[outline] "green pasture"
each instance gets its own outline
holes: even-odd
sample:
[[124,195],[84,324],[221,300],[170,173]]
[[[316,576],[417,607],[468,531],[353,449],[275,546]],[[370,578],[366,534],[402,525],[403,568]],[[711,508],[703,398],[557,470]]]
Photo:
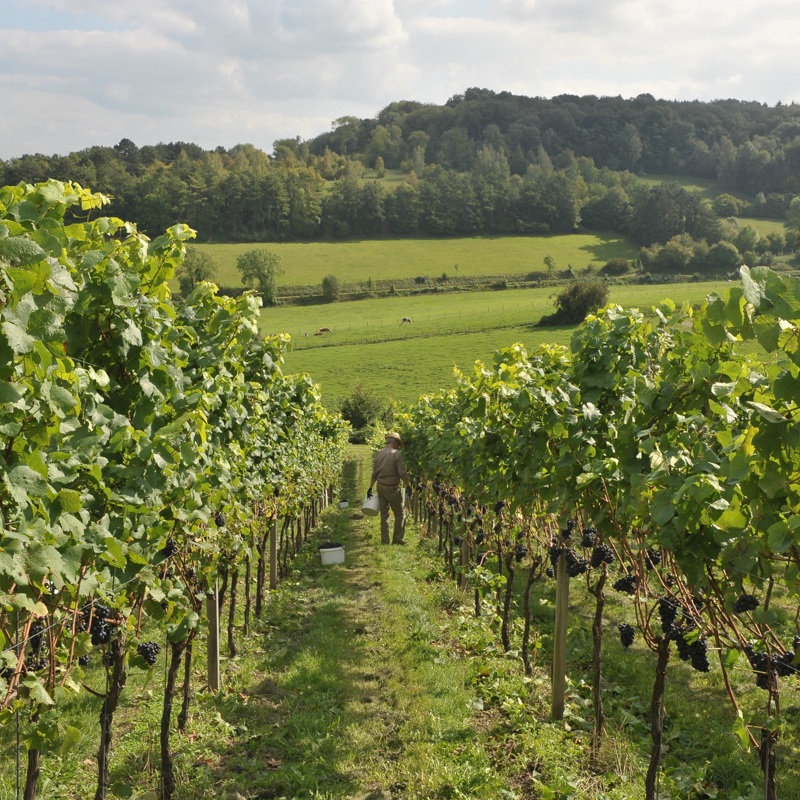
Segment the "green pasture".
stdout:
[[787,231],[785,222],[781,220],[756,218],[738,217],[736,220],[740,228],[749,226],[757,230],[760,236],[766,236],[771,233],[779,233],[785,235]]
[[663,174],[656,175],[642,175],[636,177],[643,182],[650,185],[671,184],[675,184],[688,191],[700,193],[707,198],[712,199],[721,193],[717,181],[712,179],[706,179],[690,176]]
[[[395,297],[325,305],[267,308],[261,313],[265,333],[289,333],[292,338],[292,350],[287,354],[285,368],[290,373],[307,373],[320,385],[325,402],[332,404],[349,395],[356,381],[403,404],[415,401],[420,395],[455,386],[453,367],[469,372],[476,360],[489,361],[495,350],[519,341],[531,350],[542,343],[569,344],[572,328],[535,328],[542,315],[553,311],[553,288],[431,295],[402,298]],[[699,303],[711,292],[723,294],[733,285],[725,281],[666,285],[611,287],[609,301],[627,307],[649,308],[669,298],[677,302]],[[320,327],[330,327],[332,332],[317,337],[313,334]],[[413,320],[411,325],[400,323],[405,315]]]
[[221,286],[238,287],[242,285],[236,265],[237,257],[248,250],[264,247],[280,255],[284,273],[278,279],[279,286],[320,284],[325,276],[333,274],[343,283],[368,285],[369,280],[412,279],[416,277],[439,278],[444,274],[451,276],[478,276],[519,274],[545,271],[544,258],[549,255],[555,259],[556,269],[600,267],[613,258],[634,258],[638,248],[618,235],[573,234],[568,235],[533,237],[524,236],[482,237],[443,239],[390,239],[334,242],[301,242],[250,244],[192,244],[197,248],[209,253],[220,266],[216,281]]

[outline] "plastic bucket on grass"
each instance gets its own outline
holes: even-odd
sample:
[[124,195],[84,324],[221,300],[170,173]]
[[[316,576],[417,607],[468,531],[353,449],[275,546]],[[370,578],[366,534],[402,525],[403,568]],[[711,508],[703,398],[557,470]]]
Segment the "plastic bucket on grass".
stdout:
[[368,516],[376,516],[379,512],[379,499],[376,493],[370,498],[366,498],[362,506],[363,513]]
[[320,558],[323,565],[343,563],[345,559],[345,550],[343,546],[337,543],[327,543],[319,547]]

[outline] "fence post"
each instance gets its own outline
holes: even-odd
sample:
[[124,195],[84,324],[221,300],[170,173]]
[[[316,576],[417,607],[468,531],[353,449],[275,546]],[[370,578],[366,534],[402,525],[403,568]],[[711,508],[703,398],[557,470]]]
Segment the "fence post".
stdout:
[[564,543],[559,535],[559,542],[562,547],[562,552],[556,568],[556,599],[554,633],[554,647],[552,669],[552,719],[557,720],[563,720],[566,683],[566,657],[569,592],[569,577],[567,571],[567,560],[563,547]]
[[218,579],[215,578],[214,590],[206,598],[206,609],[208,621],[207,654],[207,676],[209,688],[213,691],[218,691],[220,687],[220,665],[219,642],[219,611],[218,596],[219,592]]
[[269,545],[270,549],[270,589],[277,589],[278,583],[278,515],[276,514],[274,518],[270,533]]

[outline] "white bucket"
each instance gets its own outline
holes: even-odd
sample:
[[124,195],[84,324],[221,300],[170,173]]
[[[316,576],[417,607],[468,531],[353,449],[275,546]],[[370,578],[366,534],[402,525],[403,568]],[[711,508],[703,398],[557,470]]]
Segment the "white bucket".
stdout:
[[379,512],[379,499],[376,493],[370,498],[366,498],[362,506],[363,513],[368,516],[376,516]]
[[340,509],[345,509],[349,507],[349,501],[344,500],[346,501],[340,501],[338,505]]
[[322,564],[325,565],[343,563],[345,559],[345,550],[343,546],[332,548],[320,548],[319,551]]

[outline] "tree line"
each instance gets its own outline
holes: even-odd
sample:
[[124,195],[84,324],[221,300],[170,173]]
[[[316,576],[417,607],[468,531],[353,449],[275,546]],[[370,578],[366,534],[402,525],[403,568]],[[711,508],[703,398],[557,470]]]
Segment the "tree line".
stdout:
[[[643,248],[665,245],[678,235],[710,248],[723,241],[735,244],[740,232],[724,222],[735,215],[783,219],[800,187],[800,116],[796,107],[732,101],[676,103],[641,95],[634,99],[584,97],[528,98],[472,88],[439,106],[410,102],[391,103],[373,119],[339,118],[331,131],[304,142],[299,137],[275,141],[272,155],[248,144],[210,150],[185,142],[138,147],[126,138],[113,147],[93,147],[64,156],[26,155],[0,163],[0,183],[34,182],[51,178],[76,181],[113,197],[112,214],[136,221],[143,232],[157,232],[179,221],[190,224],[204,241],[279,241],[396,235],[560,234],[578,230],[622,232]],[[638,178],[636,172],[687,175],[715,179],[727,191],[712,203],[675,185],[655,186]],[[795,248],[791,240],[752,243],[749,251],[768,258]],[[389,168],[403,173],[400,181],[381,181]]]

